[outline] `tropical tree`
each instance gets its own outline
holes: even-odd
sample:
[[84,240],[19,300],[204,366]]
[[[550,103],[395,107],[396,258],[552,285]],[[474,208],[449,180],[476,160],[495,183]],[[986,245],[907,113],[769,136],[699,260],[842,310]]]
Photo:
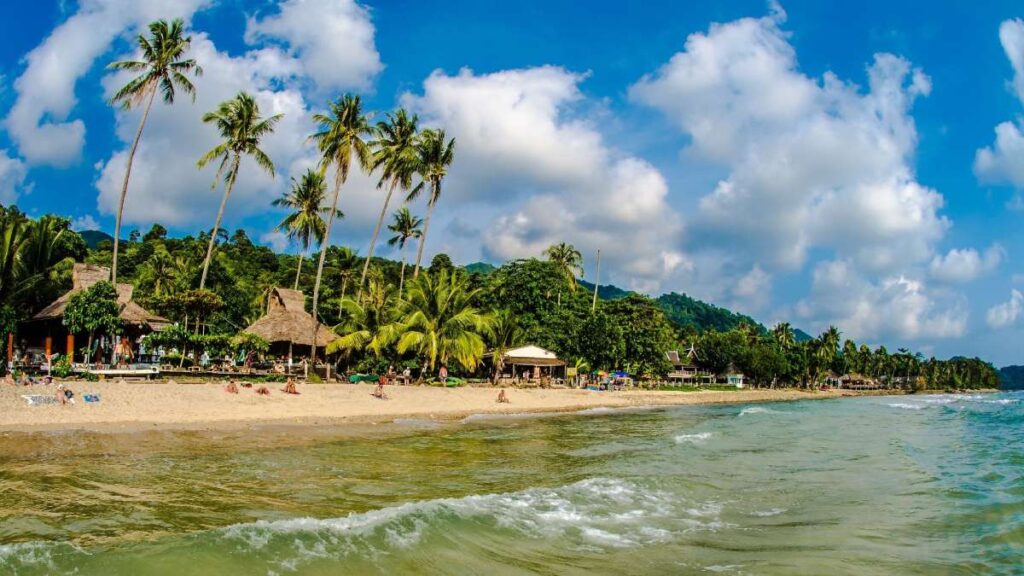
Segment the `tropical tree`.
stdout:
[[494,367],[493,383],[497,382],[503,372],[505,354],[511,349],[522,344],[525,338],[525,332],[520,325],[516,317],[510,310],[505,309],[494,313],[492,327],[490,335],[491,351],[493,355]]
[[404,276],[406,265],[405,247],[410,239],[420,238],[422,234],[420,227],[424,221],[410,213],[409,207],[403,206],[393,215],[393,223],[388,226],[389,230],[396,234],[388,240],[388,245],[393,247],[397,245],[401,253],[401,262],[400,281],[398,295],[400,299],[402,297],[404,285]]
[[105,333],[113,336],[121,327],[117,297],[117,293],[113,285],[108,282],[98,282],[87,289],[74,294],[70,299],[64,313],[63,322],[70,333],[87,332],[88,336],[86,362],[92,352],[92,344],[97,333]]
[[[294,289],[298,289],[303,260],[314,240],[321,245],[326,234],[327,226],[323,216],[332,210],[324,205],[326,190],[323,174],[313,170],[308,170],[299,180],[292,179],[292,189],[272,202],[274,206],[287,208],[292,210],[277,227],[278,232],[284,230],[291,239],[298,240],[302,247],[295,276]],[[342,218],[343,214],[335,208],[335,217]]]
[[[327,227],[322,246],[328,246],[342,184],[347,180],[353,158],[365,172],[370,170],[373,164],[371,151],[366,139],[373,133],[368,116],[363,113],[361,100],[359,96],[348,94],[328,104],[329,112],[315,114],[313,118],[319,129],[309,138],[316,144],[321,155],[318,168],[323,176],[333,165],[335,172],[331,209],[328,213]],[[321,249],[315,281],[312,306],[313,324],[313,341],[319,328],[318,308],[320,287],[327,250]],[[316,359],[316,346],[312,351],[312,361],[315,366]]]
[[411,281],[407,297],[399,302],[398,308],[399,320],[385,329],[389,337],[396,339],[398,352],[403,354],[411,350],[425,361],[431,372],[438,366],[456,362],[467,370],[472,370],[478,365],[485,351],[484,338],[491,332],[493,318],[473,305],[480,292],[479,288],[470,288],[468,276],[443,271],[436,276],[425,273]]
[[370,280],[366,295],[362,299],[344,298],[341,303],[342,312],[345,317],[344,322],[335,328],[338,333],[343,335],[327,345],[326,353],[369,351],[377,358],[381,357],[386,349],[392,342],[383,328],[395,321],[394,290],[381,280]]
[[359,289],[360,295],[364,285],[376,243],[394,191],[398,187],[404,190],[411,189],[413,178],[419,168],[418,145],[418,118],[415,114],[410,117],[404,109],[399,109],[395,114],[389,113],[385,121],[378,122],[375,131],[375,139],[371,144],[373,151],[372,171],[381,170],[381,177],[378,183],[378,189],[387,189],[387,193],[369,246],[360,281]]
[[271,133],[284,114],[276,114],[266,118],[262,117],[258,105],[252,96],[243,91],[233,99],[222,102],[215,111],[205,114],[201,120],[205,123],[211,123],[215,125],[223,138],[222,142],[207,152],[197,163],[200,170],[213,160],[220,159],[216,177],[211,188],[215,190],[222,174],[225,182],[225,189],[208,245],[200,282],[200,290],[204,289],[212,257],[215,240],[221,224],[227,201],[237,178],[242,156],[251,156],[261,168],[272,177],[275,175],[275,167],[268,155],[259,147],[262,139]]
[[202,69],[193,58],[182,58],[190,47],[191,36],[183,36],[184,23],[180,18],[169,23],[162,19],[149,24],[150,37],[140,35],[136,38],[142,56],[137,60],[127,60],[110,63],[109,69],[139,74],[114,94],[111,103],[120,103],[125,111],[146,101],[142,117],[127,158],[125,172],[116,215],[111,273],[111,282],[116,284],[121,222],[134,157],[156,94],[159,89],[166,104],[173,104],[178,89],[195,98],[195,89],[188,75],[201,76]]
[[418,156],[417,170],[422,179],[421,183],[411,190],[407,198],[407,203],[415,200],[425,187],[429,185],[430,193],[428,200],[428,209],[418,247],[414,271],[414,277],[419,275],[424,248],[433,212],[442,193],[442,182],[454,160],[455,150],[455,138],[446,141],[446,135],[444,130],[434,129],[427,129],[422,132],[417,150]]
[[772,330],[772,336],[778,345],[784,349],[787,349],[791,347],[796,343],[795,334],[790,324],[785,322],[780,322]]
[[[563,242],[550,246],[545,252],[548,260],[554,264],[565,277],[571,292],[575,290],[577,285],[576,280],[577,275],[582,276],[584,272],[583,267],[583,258],[581,253],[573,245]],[[558,305],[561,306],[561,290],[559,290],[558,297]]]

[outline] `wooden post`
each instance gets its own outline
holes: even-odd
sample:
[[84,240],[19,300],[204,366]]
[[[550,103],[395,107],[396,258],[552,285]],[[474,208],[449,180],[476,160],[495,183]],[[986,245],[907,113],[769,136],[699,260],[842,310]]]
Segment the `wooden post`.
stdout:
[[74,363],[74,335],[69,333],[66,340],[66,350],[69,362]]
[[47,374],[48,376],[52,374],[52,336],[46,336],[45,341],[45,357],[47,364]]
[[7,360],[9,366],[13,366],[14,354],[14,337],[13,333],[9,333],[7,341]]

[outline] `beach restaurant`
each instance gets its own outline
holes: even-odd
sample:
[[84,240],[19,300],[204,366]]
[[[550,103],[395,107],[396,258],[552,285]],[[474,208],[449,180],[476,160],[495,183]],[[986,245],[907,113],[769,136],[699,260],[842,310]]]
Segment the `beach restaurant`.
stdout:
[[[534,381],[564,379],[566,375],[566,362],[560,359],[552,352],[533,345],[529,345],[512,349],[505,352],[502,357],[503,372],[500,377],[504,379]],[[484,356],[485,361],[494,361],[494,353],[489,353]]]
[[[63,322],[64,313],[72,297],[100,282],[109,280],[110,272],[109,268],[75,262],[72,273],[72,288],[23,324],[20,335],[26,353],[35,352],[46,356],[63,350],[69,357],[77,359],[75,346],[77,334],[69,333]],[[94,349],[88,352],[91,360],[101,348],[107,350],[116,346],[123,355],[129,351],[134,358],[135,345],[142,336],[150,332],[162,330],[170,324],[167,319],[149,312],[133,301],[133,285],[118,282],[116,287],[119,316],[124,326],[119,342],[115,344],[104,338],[97,338],[93,343]],[[9,343],[8,355],[12,354]]]
[[[267,313],[242,331],[259,336],[271,344],[270,355],[292,357],[293,351],[306,356],[311,354],[313,342],[313,316],[305,310],[305,296],[301,291],[276,287],[272,289],[269,298]],[[321,323],[317,329],[316,346],[321,349],[339,336]]]

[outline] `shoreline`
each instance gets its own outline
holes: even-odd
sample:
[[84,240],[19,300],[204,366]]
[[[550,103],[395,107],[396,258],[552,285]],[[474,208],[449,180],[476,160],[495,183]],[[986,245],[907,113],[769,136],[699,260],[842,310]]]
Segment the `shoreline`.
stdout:
[[[263,397],[243,387],[237,395],[224,392],[223,383],[184,384],[178,383],[77,382],[67,384],[76,394],[76,404],[29,406],[22,394],[55,395],[56,385],[0,388],[0,432],[50,432],[73,431],[110,432],[234,430],[267,426],[338,426],[392,423],[397,420],[421,420],[445,423],[480,414],[485,419],[534,414],[568,414],[593,409],[653,408],[683,405],[735,404],[817,400],[873,395],[904,395],[893,391],[857,391],[843,390],[811,392],[793,389],[757,389],[685,392],[648,390],[602,392],[574,389],[506,389],[512,402],[508,404],[496,404],[497,388],[443,388],[420,386],[388,386],[388,401],[372,398],[373,384],[300,384],[298,397],[282,393],[279,385],[267,384],[272,394]],[[82,394],[99,393],[101,401],[96,404],[82,402]]]

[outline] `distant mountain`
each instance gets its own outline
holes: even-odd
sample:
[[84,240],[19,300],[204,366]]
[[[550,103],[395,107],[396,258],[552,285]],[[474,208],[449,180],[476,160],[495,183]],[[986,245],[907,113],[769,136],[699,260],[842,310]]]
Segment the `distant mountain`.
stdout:
[[480,274],[484,276],[488,275],[496,269],[494,265],[484,262],[477,262],[469,264],[464,267],[468,272]]
[[105,232],[94,230],[80,231],[78,233],[86,243],[89,249],[94,250],[101,242],[106,241],[113,242],[113,237]]
[[752,318],[690,297],[685,294],[673,293],[661,295],[657,300],[670,322],[680,328],[692,327],[700,331],[711,329],[719,331],[728,331],[744,323],[764,330],[763,326]]
[[794,329],[795,341],[799,343],[800,342],[804,342],[809,341],[814,339],[814,337],[802,330],[798,328]]
[[999,370],[1000,382],[1000,388],[1016,390],[1024,389],[1024,366],[1016,365],[1003,367]]
[[[601,285],[598,289],[598,294],[601,299],[607,300],[611,300],[623,298],[633,294],[633,292],[622,289],[612,285]],[[594,284],[583,280],[577,280],[578,285],[587,291],[592,293],[594,289]]]

